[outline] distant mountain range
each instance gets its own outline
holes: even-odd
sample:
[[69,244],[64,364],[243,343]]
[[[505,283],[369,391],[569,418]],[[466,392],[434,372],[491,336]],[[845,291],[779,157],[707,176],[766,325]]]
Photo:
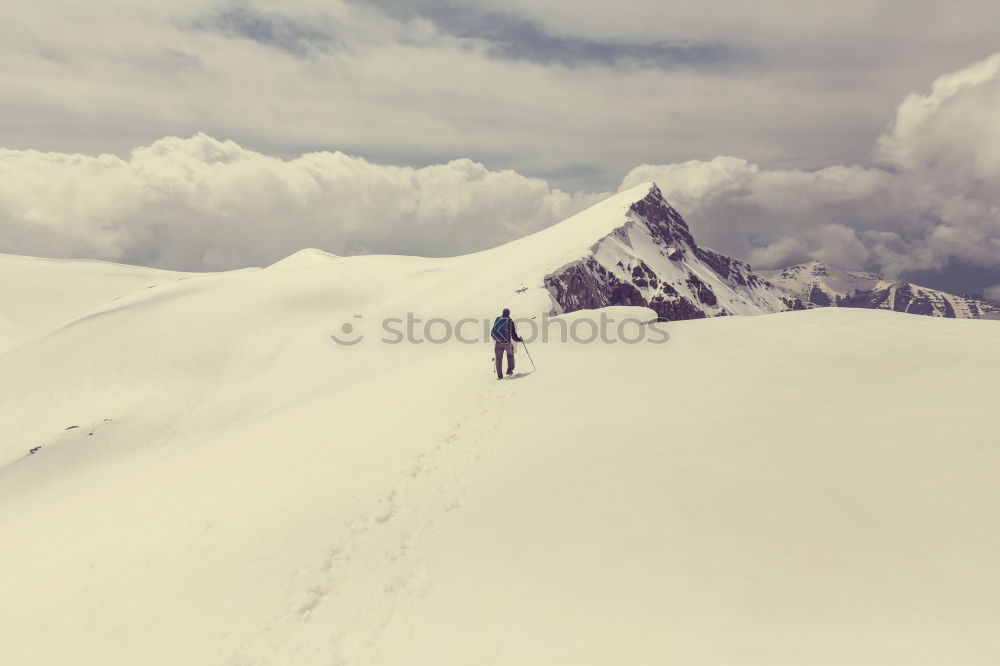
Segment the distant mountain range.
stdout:
[[817,261],[813,261],[779,270],[759,271],[761,276],[793,298],[798,300],[806,307],[850,307],[891,310],[899,312],[949,318],[991,318],[1000,314],[1000,307],[989,302],[956,295],[898,280],[886,280],[876,273],[847,271],[829,267]]

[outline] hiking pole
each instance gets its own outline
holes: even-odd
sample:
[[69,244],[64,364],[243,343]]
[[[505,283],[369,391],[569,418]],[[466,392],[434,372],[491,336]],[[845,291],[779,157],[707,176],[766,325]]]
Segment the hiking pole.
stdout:
[[535,371],[536,367],[526,346],[526,345],[523,340],[521,340],[522,346],[524,349],[532,365],[533,371]]

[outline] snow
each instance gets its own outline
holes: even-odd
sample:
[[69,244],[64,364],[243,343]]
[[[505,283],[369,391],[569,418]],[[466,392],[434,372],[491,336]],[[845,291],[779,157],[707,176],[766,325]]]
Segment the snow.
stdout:
[[781,270],[759,271],[760,274],[791,292],[796,294],[808,292],[814,284],[819,285],[829,296],[840,295],[849,295],[856,291],[887,287],[891,282],[884,281],[876,274],[867,272],[845,271],[831,268],[817,261],[811,261]]
[[337,255],[314,248],[306,248],[272,264],[267,268],[274,269],[291,269],[323,265],[340,257]]
[[0,352],[18,345],[39,334],[53,330],[61,324],[69,322],[97,305],[135,290],[186,277],[188,274],[95,261],[64,261],[0,254]]
[[[330,257],[311,251],[268,268],[185,276],[101,264],[3,258],[3,297],[21,309],[5,318],[16,329],[0,361],[0,656],[18,666],[65,664],[397,665],[538,664],[993,664],[1000,611],[1000,522],[997,510],[1000,458],[992,414],[1000,355],[1000,325],[993,321],[947,320],[879,311],[836,308],[647,325],[668,331],[666,344],[529,342],[536,370],[519,347],[517,378],[496,382],[490,344],[379,343],[381,320],[412,311],[422,318],[491,318],[506,305],[518,316],[541,316],[552,308],[541,277],[599,241],[611,222],[606,210],[501,248],[458,258]],[[566,314],[567,320],[654,318],[644,307]],[[351,347],[330,340],[348,322],[365,338]],[[608,206],[614,218],[635,192]]]

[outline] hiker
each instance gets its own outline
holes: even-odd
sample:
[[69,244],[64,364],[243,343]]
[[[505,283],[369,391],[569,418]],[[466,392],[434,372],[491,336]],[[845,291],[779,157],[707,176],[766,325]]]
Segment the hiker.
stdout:
[[503,379],[502,366],[502,356],[506,351],[507,361],[507,376],[512,375],[515,366],[514,353],[514,342],[523,342],[517,334],[514,323],[510,316],[510,310],[505,307],[501,316],[496,318],[490,335],[495,340],[495,364],[498,380]]

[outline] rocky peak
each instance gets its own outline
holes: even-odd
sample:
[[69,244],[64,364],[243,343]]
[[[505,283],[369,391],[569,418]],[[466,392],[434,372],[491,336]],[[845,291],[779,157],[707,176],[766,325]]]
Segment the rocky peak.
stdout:
[[683,217],[667,202],[658,186],[654,183],[645,197],[633,203],[630,208],[631,213],[643,219],[649,229],[651,238],[660,245],[667,247],[674,247],[683,254],[686,249],[697,250],[697,245]]
[[749,264],[698,245],[682,215],[666,201],[660,189],[653,183],[644,195],[629,204],[624,216],[608,221],[611,231],[594,243],[587,255],[546,276],[545,284],[561,312],[615,305],[649,306],[664,320],[686,319],[735,314],[756,314],[781,311],[794,307],[778,291],[754,274]]

